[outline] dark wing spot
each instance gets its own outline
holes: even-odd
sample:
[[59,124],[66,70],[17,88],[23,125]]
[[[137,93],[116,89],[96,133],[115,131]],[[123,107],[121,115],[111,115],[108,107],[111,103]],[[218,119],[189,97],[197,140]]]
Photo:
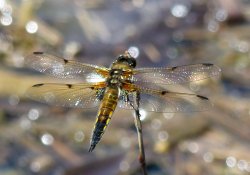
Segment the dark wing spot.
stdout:
[[167,91],[163,91],[162,90],[161,95],[164,95],[169,92]]
[[209,63],[205,63],[201,64],[208,67],[213,66],[213,64]]
[[173,71],[178,67],[176,66],[174,67],[172,67],[171,70]]
[[94,90],[95,88],[94,87],[90,87],[90,89]]
[[33,52],[33,54],[38,55],[40,55],[44,53],[42,52],[36,51],[38,52]]
[[201,99],[205,100],[209,100],[207,97],[199,95],[195,95]]
[[36,84],[31,87],[39,87],[45,85],[41,83],[42,84]]
[[68,60],[64,59],[64,63],[67,64],[68,62]]
[[72,86],[72,84],[65,84],[69,87],[67,88],[71,88]]

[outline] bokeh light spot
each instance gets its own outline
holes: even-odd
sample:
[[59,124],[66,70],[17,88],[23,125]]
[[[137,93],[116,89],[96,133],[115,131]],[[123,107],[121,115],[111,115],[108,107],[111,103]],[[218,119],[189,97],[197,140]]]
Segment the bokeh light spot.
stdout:
[[37,109],[30,109],[29,113],[28,114],[28,118],[31,120],[37,120],[39,118],[40,114],[39,110]]
[[176,4],[172,7],[171,11],[172,15],[179,18],[183,18],[183,17],[187,16],[189,9],[188,11],[188,7],[183,4]]
[[12,17],[13,16],[7,15],[3,15],[1,18],[1,24],[5,26],[7,26],[11,25],[13,20]]
[[84,140],[85,136],[84,132],[80,130],[76,132],[75,131],[74,138],[76,142],[82,142]]
[[54,140],[54,138],[51,134],[47,133],[43,134],[41,137],[41,141],[44,145],[48,146],[53,144]]
[[134,58],[137,58],[138,57],[140,53],[138,47],[132,46],[128,49],[129,54]]
[[226,165],[230,168],[236,167],[235,166],[237,162],[236,158],[232,156],[228,156],[230,157],[227,157],[226,161]]
[[26,25],[26,30],[28,33],[33,34],[37,32],[38,30],[38,24],[34,21],[29,21]]

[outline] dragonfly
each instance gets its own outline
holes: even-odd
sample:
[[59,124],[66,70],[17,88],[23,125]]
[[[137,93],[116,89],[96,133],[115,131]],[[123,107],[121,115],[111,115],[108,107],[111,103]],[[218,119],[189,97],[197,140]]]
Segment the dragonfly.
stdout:
[[118,56],[109,68],[100,66],[82,63],[73,60],[69,60],[42,52],[35,52],[25,58],[25,63],[27,67],[32,68],[40,72],[48,74],[58,78],[62,78],[72,80],[79,79],[80,83],[67,84],[55,83],[43,83],[35,84],[27,90],[28,97],[34,100],[48,104],[69,107],[90,108],[99,107],[90,142],[89,152],[92,152],[102,137],[112,117],[114,112],[117,107],[133,110],[133,107],[135,94],[139,94],[140,98],[138,108],[143,111],[169,113],[178,112],[186,112],[203,111],[209,109],[212,105],[209,99],[204,96],[190,93],[176,92],[168,90],[166,86],[193,82],[210,78],[219,75],[221,71],[219,67],[209,63],[205,63],[172,67],[152,68],[136,68],[136,60],[127,50],[124,53]]

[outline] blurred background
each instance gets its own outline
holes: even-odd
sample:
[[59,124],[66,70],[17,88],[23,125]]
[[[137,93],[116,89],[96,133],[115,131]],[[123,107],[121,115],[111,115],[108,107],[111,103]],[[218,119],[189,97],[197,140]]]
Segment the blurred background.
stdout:
[[61,81],[26,68],[23,64],[25,56],[35,51],[41,51],[90,64],[109,66],[115,58],[129,48],[138,51],[139,55],[137,59],[138,67],[149,67],[172,66],[199,63],[214,63],[222,69],[222,75],[202,82],[193,82],[182,86],[191,91],[209,97],[214,104],[214,108],[210,111],[197,113],[149,113],[143,112],[143,125],[146,156],[149,175],[245,175],[250,174],[250,75],[250,31],[250,2],[246,0],[182,0],[93,0],[89,1],[73,0],[69,1],[63,0],[0,0],[0,175],[29,175],[33,174],[46,175],[137,175],[141,174],[138,160],[138,149],[137,134],[134,125],[133,112],[124,110],[117,110],[101,141],[92,153],[88,153],[89,141],[95,120],[97,109],[81,110],[50,106],[29,100],[24,95],[28,87],[36,83]]

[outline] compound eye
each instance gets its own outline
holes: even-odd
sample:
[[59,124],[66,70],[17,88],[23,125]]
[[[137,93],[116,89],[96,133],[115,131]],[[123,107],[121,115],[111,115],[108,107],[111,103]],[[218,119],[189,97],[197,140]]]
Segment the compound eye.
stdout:
[[131,60],[129,65],[133,68],[137,67],[136,66],[136,61],[135,60]]
[[119,61],[121,61],[125,59],[123,55],[120,55],[118,58]]

